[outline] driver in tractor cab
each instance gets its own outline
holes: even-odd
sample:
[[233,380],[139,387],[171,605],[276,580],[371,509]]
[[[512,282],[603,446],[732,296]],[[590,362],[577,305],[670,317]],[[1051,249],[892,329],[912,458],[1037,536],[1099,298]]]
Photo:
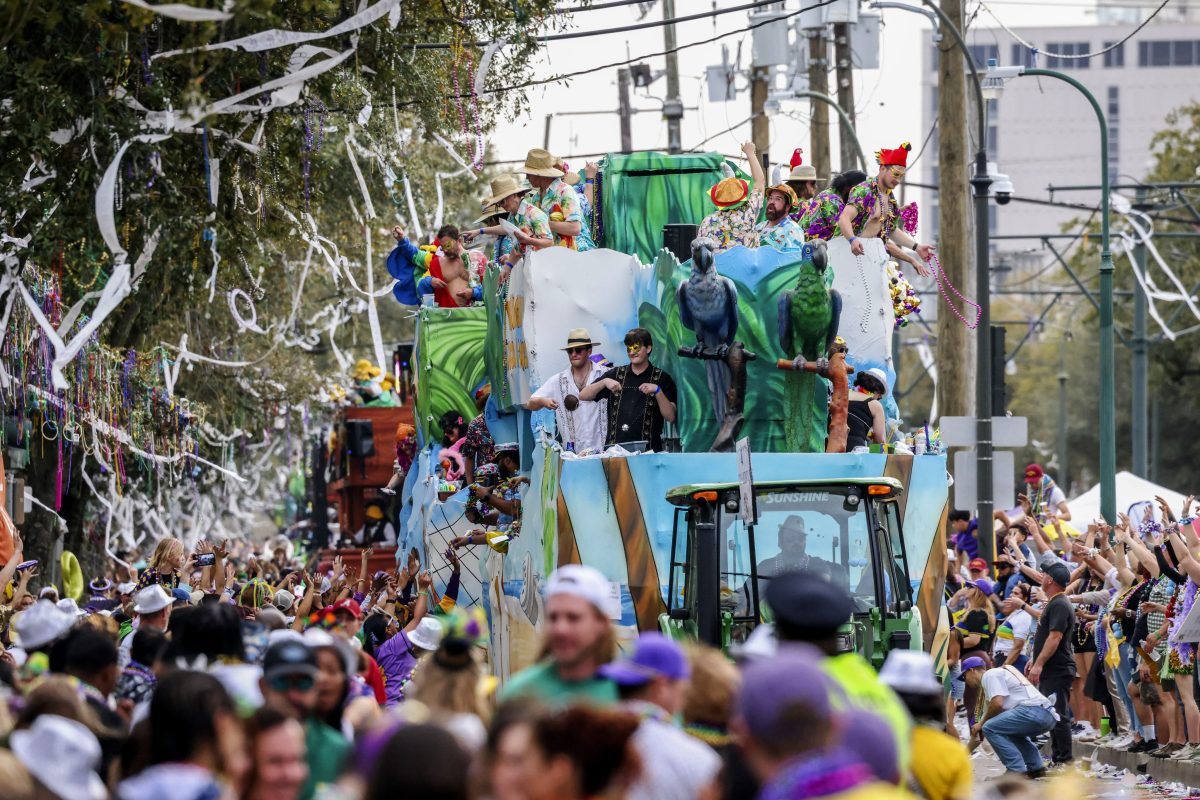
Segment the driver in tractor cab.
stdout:
[[[778,542],[780,551],[777,555],[764,559],[758,564],[757,571],[759,578],[771,579],[789,572],[807,571],[843,587],[848,587],[849,577],[841,566],[808,554],[806,550],[807,540],[806,523],[800,515],[792,514],[785,519],[778,531]],[[766,590],[763,584],[760,588],[760,595]]]
[[901,775],[908,774],[912,720],[906,708],[894,691],[882,682],[869,662],[856,652],[839,652],[838,629],[853,618],[854,601],[846,588],[809,571],[790,571],[767,582],[764,598],[774,618],[773,633],[780,649],[795,647],[820,650],[822,668],[844,691],[846,699],[851,706],[872,712],[886,720],[895,735]]

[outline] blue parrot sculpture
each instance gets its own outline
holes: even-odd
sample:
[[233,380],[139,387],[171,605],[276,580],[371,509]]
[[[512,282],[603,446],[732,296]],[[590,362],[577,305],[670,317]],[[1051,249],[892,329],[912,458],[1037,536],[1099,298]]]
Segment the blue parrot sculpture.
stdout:
[[[823,452],[827,430],[827,390],[823,379],[818,375],[828,367],[828,358],[837,335],[842,305],[840,294],[827,286],[824,274],[829,263],[824,241],[804,247],[797,281],[793,289],[782,294],[778,302],[778,331],[780,344],[785,354],[794,355],[795,370],[787,374],[785,385],[785,438],[789,452]],[[804,370],[807,361],[815,362],[816,372]]]
[[[691,244],[692,266],[690,277],[679,286],[677,292],[677,304],[682,325],[697,335],[697,348],[715,348],[720,352],[732,345],[738,328],[738,291],[732,280],[717,273],[715,263],[716,242],[709,237],[696,238]],[[705,360],[708,389],[712,397],[716,424],[720,426],[725,417],[727,393],[730,387],[731,375],[729,367],[722,360]]]

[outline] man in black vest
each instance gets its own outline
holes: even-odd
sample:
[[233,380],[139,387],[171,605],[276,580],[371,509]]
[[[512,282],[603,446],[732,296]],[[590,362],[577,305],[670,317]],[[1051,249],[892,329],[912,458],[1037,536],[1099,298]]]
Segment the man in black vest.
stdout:
[[624,341],[631,363],[610,370],[580,392],[579,396],[582,401],[608,400],[608,423],[606,447],[614,444],[646,442],[651,451],[663,451],[662,433],[665,421],[676,421],[676,384],[668,373],[649,362],[653,347],[650,333],[642,328],[634,328],[625,335]]

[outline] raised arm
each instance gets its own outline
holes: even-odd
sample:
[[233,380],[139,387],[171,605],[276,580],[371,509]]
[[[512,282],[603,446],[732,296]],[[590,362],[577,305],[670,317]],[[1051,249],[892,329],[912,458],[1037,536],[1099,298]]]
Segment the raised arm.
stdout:
[[746,141],[741,147],[742,152],[746,155],[749,163],[749,169],[752,180],[754,184],[753,190],[760,193],[765,193],[767,188],[767,180],[757,153],[756,147],[752,141]]
[[411,633],[417,626],[426,614],[429,608],[430,592],[432,585],[432,578],[429,572],[425,571],[418,576],[418,586],[420,590],[414,608],[412,618],[404,629],[406,633]]
[[[13,579],[17,571],[17,566],[24,561],[23,548],[23,541],[18,531],[13,528],[13,552],[11,557],[7,563],[0,570],[0,591],[3,591]],[[16,607],[16,598],[14,595],[13,606]]]

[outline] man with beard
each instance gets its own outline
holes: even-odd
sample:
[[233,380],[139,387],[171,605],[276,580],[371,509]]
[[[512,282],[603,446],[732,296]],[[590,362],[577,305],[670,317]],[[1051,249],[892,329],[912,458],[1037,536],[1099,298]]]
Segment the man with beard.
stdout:
[[594,567],[568,563],[554,571],[545,583],[546,618],[544,633],[543,660],[513,676],[503,690],[503,699],[526,695],[556,707],[583,701],[598,705],[611,705],[618,701],[617,687],[613,681],[598,674],[600,667],[614,659],[617,653],[615,633],[609,617],[613,612],[609,581]]
[[792,211],[798,204],[796,193],[786,182],[769,187],[767,192],[766,219],[757,226],[759,247],[769,246],[784,252],[800,251],[803,247],[804,241],[803,231],[798,224],[790,215]]
[[[850,242],[851,251],[856,255],[862,255],[865,251],[862,239],[881,238],[888,247],[889,254],[912,264],[920,275],[927,276],[931,273],[924,265],[934,251],[933,245],[921,245],[897,223],[899,208],[893,193],[905,177],[908,154],[912,146],[906,142],[895,149],[883,149],[875,153],[880,170],[875,178],[865,181],[852,189],[838,220],[840,233]],[[899,249],[900,245],[914,251],[915,257]]]
[[591,357],[595,345],[586,329],[577,327],[568,333],[567,345],[564,349],[569,359],[569,367],[553,376],[532,395],[526,406],[529,410],[548,409],[554,410],[558,437],[566,450],[578,453],[603,450],[606,432],[607,402],[580,402],[578,393],[605,373],[605,367],[595,363]]

